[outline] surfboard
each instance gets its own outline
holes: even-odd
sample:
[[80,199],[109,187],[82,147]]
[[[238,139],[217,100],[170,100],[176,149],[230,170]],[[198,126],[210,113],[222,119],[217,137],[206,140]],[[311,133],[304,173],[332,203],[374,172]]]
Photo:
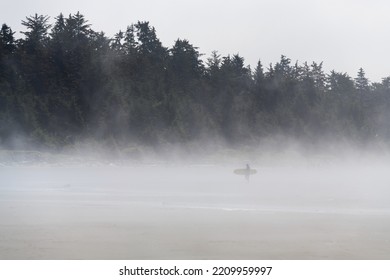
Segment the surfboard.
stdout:
[[246,169],[237,169],[233,171],[235,172],[234,173],[238,175],[252,175],[257,173],[257,170],[255,169],[250,169],[248,174],[248,170]]

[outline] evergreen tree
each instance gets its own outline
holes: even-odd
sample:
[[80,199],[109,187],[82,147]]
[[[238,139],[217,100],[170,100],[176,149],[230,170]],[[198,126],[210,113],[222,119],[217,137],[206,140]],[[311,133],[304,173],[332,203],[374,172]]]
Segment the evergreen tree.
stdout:
[[16,49],[16,44],[14,36],[15,32],[13,32],[11,28],[5,24],[2,24],[1,30],[0,33],[0,54],[3,55],[9,54],[13,53]]
[[361,67],[358,72],[357,77],[353,80],[355,80],[355,85],[357,89],[360,93],[367,93],[370,89],[369,84],[369,80],[365,77],[365,73],[363,69]]
[[41,43],[45,43],[47,41],[48,37],[48,31],[51,26],[48,22],[49,18],[50,17],[46,16],[36,14],[33,16],[26,17],[26,20],[23,20],[22,23],[27,29],[27,30],[28,31],[20,32],[26,36],[26,37],[25,41],[31,44]]
[[255,69],[253,78],[255,83],[255,85],[259,86],[260,85],[263,83],[265,78],[262,64],[260,60],[259,60],[257,64]]
[[171,57],[171,68],[176,77],[178,78],[180,83],[185,85],[189,79],[199,79],[203,73],[203,67],[202,62],[200,59],[200,55],[196,47],[194,47],[186,40],[182,40],[178,39],[170,51]]

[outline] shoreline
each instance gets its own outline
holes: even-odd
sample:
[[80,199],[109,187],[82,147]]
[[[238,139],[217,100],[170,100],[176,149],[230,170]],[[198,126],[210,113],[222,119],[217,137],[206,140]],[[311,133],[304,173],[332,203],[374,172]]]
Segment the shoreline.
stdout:
[[120,210],[113,208],[98,210],[96,206],[67,209],[63,217],[48,214],[36,213],[41,219],[34,222],[22,221],[18,222],[1,220],[0,259],[175,259],[390,259],[390,233],[389,215],[351,215],[277,212],[250,212],[160,208],[140,207],[124,207]]

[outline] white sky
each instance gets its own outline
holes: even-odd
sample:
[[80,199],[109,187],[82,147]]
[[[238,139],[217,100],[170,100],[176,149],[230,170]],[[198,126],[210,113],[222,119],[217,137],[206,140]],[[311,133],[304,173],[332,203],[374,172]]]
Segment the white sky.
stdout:
[[0,23],[7,23],[16,32],[22,31],[21,20],[36,13],[50,16],[52,20],[62,11],[65,15],[79,11],[84,15],[95,31],[104,31],[108,36],[112,36],[120,29],[124,30],[126,26],[139,20],[146,20],[156,28],[158,36],[166,47],[171,47],[177,38],[187,39],[208,57],[214,49],[223,55],[238,53],[245,58],[246,64],[251,64],[253,69],[260,58],[264,66],[279,60],[282,53],[295,62],[314,61],[319,62],[323,61],[326,72],[334,70],[347,73],[354,78],[359,68],[363,67],[369,80],[380,82],[383,77],[390,76],[390,1],[382,0],[289,0],[135,0],[114,0],[106,1],[88,0],[84,1],[78,0],[40,0],[36,1],[20,0],[11,0],[1,4],[0,15]]

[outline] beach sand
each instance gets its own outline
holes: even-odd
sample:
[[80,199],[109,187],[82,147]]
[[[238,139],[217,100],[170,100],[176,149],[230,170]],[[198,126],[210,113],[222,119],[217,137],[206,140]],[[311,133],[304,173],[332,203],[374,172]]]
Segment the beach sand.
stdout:
[[324,171],[312,171],[302,179],[307,170],[296,172],[284,171],[285,177],[275,178],[276,170],[271,168],[262,170],[262,176],[253,177],[248,184],[245,179],[230,174],[226,180],[223,176],[230,168],[215,168],[215,172],[208,174],[209,167],[166,168],[152,167],[123,168],[45,167],[9,167],[1,169],[2,181],[0,189],[0,259],[258,259],[390,259],[390,211],[386,206],[389,201],[387,180],[380,178],[370,186],[370,191],[365,190],[366,182],[359,178],[360,185],[351,186],[351,173],[337,179],[317,178]]

